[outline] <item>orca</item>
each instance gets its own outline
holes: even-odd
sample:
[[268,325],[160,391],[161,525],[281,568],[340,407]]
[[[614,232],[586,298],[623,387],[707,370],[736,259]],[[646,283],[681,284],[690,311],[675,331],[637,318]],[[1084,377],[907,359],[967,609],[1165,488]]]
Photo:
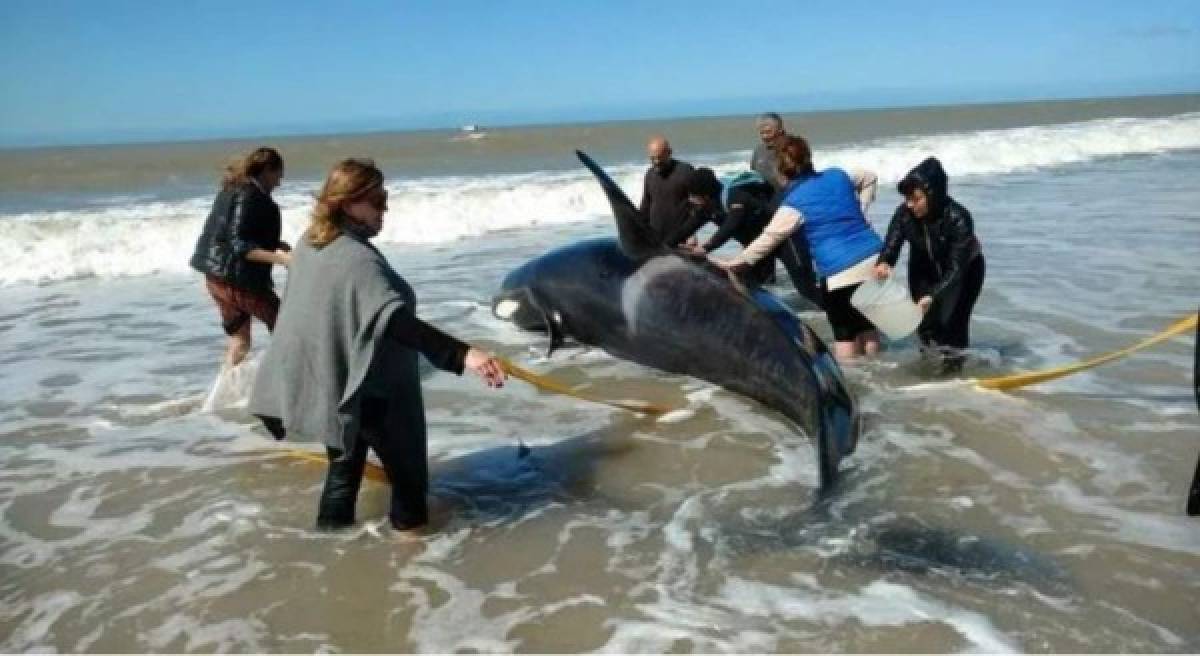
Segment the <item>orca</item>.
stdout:
[[566,245],[531,260],[507,275],[493,301],[493,314],[524,329],[549,332],[551,353],[568,338],[603,349],[614,356],[667,372],[694,376],[755,400],[782,414],[816,443],[820,489],[829,491],[836,483],[841,460],[855,451],[859,432],[854,398],[849,393],[840,369],[824,343],[779,300],[760,288],[744,286],[704,258],[692,257],[662,246],[618,185],[587,154],[577,151],[578,157],[599,181],[613,209],[618,238],[594,238]]

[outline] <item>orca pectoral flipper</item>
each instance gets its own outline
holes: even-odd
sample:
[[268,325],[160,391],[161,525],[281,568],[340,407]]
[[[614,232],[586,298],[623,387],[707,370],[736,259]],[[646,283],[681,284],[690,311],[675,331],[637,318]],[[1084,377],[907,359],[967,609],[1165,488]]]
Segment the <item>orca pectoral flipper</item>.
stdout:
[[545,356],[550,357],[555,350],[562,347],[565,341],[563,327],[561,317],[557,312],[550,312],[537,299],[530,295],[529,300],[531,307],[540,314],[544,326],[550,339],[550,342]]
[[547,352],[547,358],[556,350],[562,347],[565,341],[561,324],[556,317],[547,315],[547,325],[550,338],[550,343]]

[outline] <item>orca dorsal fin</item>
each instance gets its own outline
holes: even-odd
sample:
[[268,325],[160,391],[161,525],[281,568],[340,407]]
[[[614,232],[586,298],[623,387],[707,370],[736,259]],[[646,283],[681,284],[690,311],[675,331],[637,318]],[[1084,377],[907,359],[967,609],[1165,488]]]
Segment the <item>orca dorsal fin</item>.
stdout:
[[660,253],[664,250],[660,240],[655,236],[653,231],[636,206],[632,203],[621,189],[601,167],[584,152],[576,150],[576,154],[585,167],[594,175],[604,191],[612,209],[616,224],[618,236],[618,242],[623,253],[630,258],[639,259]]

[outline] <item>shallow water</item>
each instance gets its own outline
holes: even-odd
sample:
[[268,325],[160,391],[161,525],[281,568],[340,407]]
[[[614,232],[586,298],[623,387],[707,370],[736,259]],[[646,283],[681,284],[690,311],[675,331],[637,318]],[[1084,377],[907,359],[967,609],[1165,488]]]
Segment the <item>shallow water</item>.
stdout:
[[[426,372],[435,532],[400,542],[385,529],[386,488],[368,482],[360,499],[360,527],[336,536],[311,531],[323,467],[285,454],[237,407],[201,413],[222,347],[214,311],[196,276],[181,273],[12,284],[0,293],[0,650],[119,651],[1109,651],[1195,652],[1200,649],[1200,521],[1182,516],[1182,505],[1200,444],[1191,385],[1192,339],[1183,337],[1112,365],[1023,391],[1002,395],[959,386],[903,391],[924,378],[911,340],[892,344],[884,358],[846,370],[868,420],[836,495],[817,500],[814,453],[807,439],[771,411],[703,382],[649,370],[576,345],[546,358],[546,341],[492,318],[488,301],[504,272],[549,247],[610,230],[600,220],[513,229],[434,246],[388,244],[384,251],[420,293],[422,317],[536,370],[616,398],[644,398],[684,409],[659,422],[538,392],[517,381],[493,393],[474,380]],[[1195,309],[1200,152],[1186,152],[1099,159],[1032,172],[955,179],[951,193],[973,210],[988,259],[988,279],[975,316],[970,376],[1058,365],[1136,341]],[[871,215],[882,228],[898,198],[885,189]],[[826,338],[830,329],[819,314],[802,314]]]

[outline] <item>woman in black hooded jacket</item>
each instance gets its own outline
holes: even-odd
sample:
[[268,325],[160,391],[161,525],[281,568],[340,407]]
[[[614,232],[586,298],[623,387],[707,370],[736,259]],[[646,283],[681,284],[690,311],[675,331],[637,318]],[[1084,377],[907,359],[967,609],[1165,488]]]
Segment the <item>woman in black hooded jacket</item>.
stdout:
[[960,351],[968,346],[970,315],[984,283],[985,262],[970,212],[947,194],[947,176],[938,160],[930,156],[912,170],[898,183],[898,190],[906,199],[897,208],[889,225],[884,247],[878,258],[874,274],[881,279],[889,276],[905,242],[911,243],[908,271],[908,283],[912,297],[925,315],[917,331],[923,347],[941,354],[944,373],[953,373],[961,370],[964,358]]

